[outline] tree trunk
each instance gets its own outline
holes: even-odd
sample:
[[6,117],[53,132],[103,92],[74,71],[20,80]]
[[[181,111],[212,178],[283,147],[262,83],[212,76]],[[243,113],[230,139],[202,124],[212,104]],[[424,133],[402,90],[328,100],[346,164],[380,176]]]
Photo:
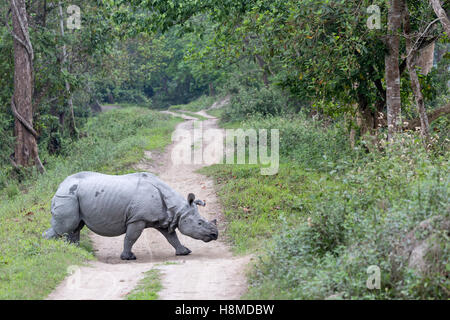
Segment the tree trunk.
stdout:
[[215,97],[216,93],[215,92],[214,84],[213,83],[209,83],[209,94],[211,97]]
[[164,91],[165,95],[168,95],[168,78],[164,75],[162,78],[162,83],[163,81],[162,85],[163,93]]
[[270,84],[268,78],[268,73],[266,68],[266,64],[262,57],[260,55],[256,54],[255,56],[258,63],[263,72],[263,81],[267,89],[268,88]]
[[409,72],[411,84],[416,103],[416,107],[419,114],[421,125],[421,133],[426,142],[430,141],[429,140],[429,124],[428,119],[425,108],[422,92],[421,85],[415,68],[416,66],[416,50],[414,50],[412,41],[410,37],[411,33],[409,17],[409,12],[405,3],[404,18],[404,30],[406,34],[406,39],[407,67]]
[[12,24],[12,33],[14,40],[14,93],[11,102],[11,108],[15,118],[15,125],[14,132],[16,139],[14,158],[13,165],[27,167],[35,165],[41,173],[46,172],[39,158],[37,143],[37,134],[33,127],[33,111],[32,106],[33,84],[33,62],[34,54],[29,35],[27,13],[26,14],[25,0],[11,0]]
[[[77,134],[77,130],[76,125],[74,113],[73,103],[70,84],[66,79],[65,82],[65,87],[68,98],[67,104],[68,104],[70,115],[70,119],[71,121],[69,126],[70,128],[70,133],[73,137]],[[58,6],[60,19],[60,32],[64,42],[64,38],[65,34],[64,29],[64,19],[62,7],[61,2],[58,2]],[[62,49],[61,69],[62,73],[64,70],[68,72],[69,70],[65,66],[67,59],[67,53],[66,44],[64,43]]]
[[445,11],[442,7],[439,1],[440,0],[430,0],[430,2],[436,15],[440,20],[447,35],[448,36],[450,37],[450,21]]
[[373,136],[375,127],[374,118],[375,118],[372,112],[371,112],[369,104],[366,96],[362,93],[358,93],[358,109],[360,116],[360,128],[361,136],[366,135],[364,134],[368,133]]
[[399,36],[401,25],[403,4],[402,0],[390,0],[389,3],[388,17],[387,52],[385,57],[386,89],[387,121],[388,121],[388,140],[391,140],[394,134],[399,130],[401,122],[401,108],[400,85],[399,56]]

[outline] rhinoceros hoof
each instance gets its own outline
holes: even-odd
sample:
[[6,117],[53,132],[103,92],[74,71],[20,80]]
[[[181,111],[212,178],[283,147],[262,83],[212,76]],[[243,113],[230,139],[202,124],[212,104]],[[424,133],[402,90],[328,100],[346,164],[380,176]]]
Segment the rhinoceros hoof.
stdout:
[[120,257],[123,260],[136,260],[136,256],[131,252],[127,253],[122,253]]
[[185,247],[182,249],[177,251],[176,254],[178,256],[185,255],[189,255],[192,251]]

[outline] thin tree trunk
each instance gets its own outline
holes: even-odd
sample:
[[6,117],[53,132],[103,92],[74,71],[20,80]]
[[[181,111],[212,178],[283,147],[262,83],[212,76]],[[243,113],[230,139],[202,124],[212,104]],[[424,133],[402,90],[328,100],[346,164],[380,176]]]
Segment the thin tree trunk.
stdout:
[[[65,82],[65,86],[68,98],[67,102],[69,107],[70,115],[70,121],[71,119],[70,128],[71,134],[72,136],[76,135],[77,131],[74,113],[73,103],[70,84],[66,79]],[[62,7],[61,2],[58,2],[58,6],[60,19],[60,32],[63,39],[65,35],[64,28],[64,19]],[[65,66],[67,59],[67,53],[66,44],[64,43],[62,48],[61,71],[70,71]]]
[[209,83],[209,94],[212,98],[213,97],[216,95],[214,85],[213,83]]
[[268,78],[268,73],[266,69],[266,64],[262,57],[260,55],[256,54],[255,56],[258,63],[263,72],[263,81],[267,89],[268,88],[270,84]]
[[388,140],[392,139],[395,133],[399,130],[401,122],[401,108],[400,85],[399,56],[399,34],[401,26],[403,4],[402,0],[389,0],[388,20],[388,24],[387,47],[388,51],[385,57],[386,89],[387,118],[388,124]]
[[409,12],[405,3],[404,18],[404,29],[406,36],[407,67],[409,72],[411,83],[412,88],[414,95],[416,103],[416,107],[419,114],[421,125],[421,133],[426,142],[430,141],[429,140],[429,124],[428,119],[425,108],[424,101],[422,93],[421,85],[415,68],[416,66],[416,56],[417,52],[414,50],[412,41],[410,37],[411,33],[410,23],[409,18]]
[[14,159],[11,159],[14,166],[19,166],[28,167],[36,164],[38,171],[44,174],[45,170],[39,158],[37,142],[38,135],[33,128],[33,110],[32,106],[33,86],[33,63],[34,55],[32,46],[29,35],[25,0],[11,0],[12,24],[12,28],[11,32],[14,39],[14,93],[11,102],[11,109],[15,118],[15,125],[14,132],[16,139]]
[[439,1],[440,0],[430,0],[430,2],[434,11],[436,15],[440,20],[443,26],[445,33],[446,31],[447,36],[450,36],[450,20],[447,15],[445,11],[442,7]]

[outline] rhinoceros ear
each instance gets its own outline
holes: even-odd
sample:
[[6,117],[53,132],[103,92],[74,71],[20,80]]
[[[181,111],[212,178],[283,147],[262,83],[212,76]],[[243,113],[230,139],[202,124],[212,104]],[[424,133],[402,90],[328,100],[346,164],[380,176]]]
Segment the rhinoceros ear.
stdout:
[[193,193],[189,193],[187,199],[187,200],[190,206],[191,204],[192,206],[192,204],[195,199],[195,195]]

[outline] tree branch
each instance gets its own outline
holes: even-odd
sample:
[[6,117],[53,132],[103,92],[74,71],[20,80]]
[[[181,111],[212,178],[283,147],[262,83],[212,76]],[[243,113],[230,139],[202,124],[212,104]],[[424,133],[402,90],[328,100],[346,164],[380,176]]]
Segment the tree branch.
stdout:
[[[450,103],[448,103],[448,104],[444,106],[437,109],[433,110],[427,114],[428,119],[429,123],[431,123],[440,117],[444,115],[446,115],[450,114]],[[404,129],[410,130],[414,130],[416,127],[420,127],[421,123],[420,122],[420,118],[415,118],[417,119],[410,120],[408,124]]]
[[11,3],[17,17],[20,26],[24,37],[25,39],[25,45],[24,45],[22,41],[21,44],[25,46],[28,53],[31,60],[32,62],[34,59],[34,54],[29,36],[29,34],[25,28],[24,21],[23,21],[19,11],[15,2],[15,0],[11,0]]
[[21,122],[24,127],[37,139],[39,137],[37,133],[29,122],[24,119],[18,112],[16,108],[14,100],[14,95],[11,100],[11,109],[14,116],[19,122]]
[[440,0],[430,0],[430,2],[435,13],[438,18],[441,22],[446,33],[449,38],[450,36],[450,21],[445,11],[442,7],[439,1]]

